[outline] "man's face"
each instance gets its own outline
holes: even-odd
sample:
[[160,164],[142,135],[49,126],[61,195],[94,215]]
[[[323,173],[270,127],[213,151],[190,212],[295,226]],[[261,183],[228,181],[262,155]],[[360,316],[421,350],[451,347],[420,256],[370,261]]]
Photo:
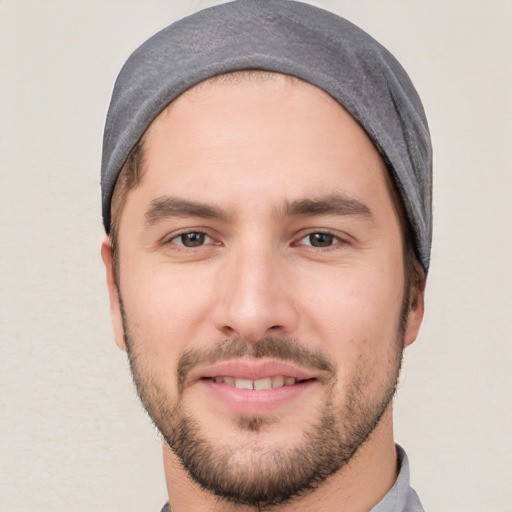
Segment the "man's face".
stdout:
[[369,139],[352,117],[324,92],[312,86],[279,77],[273,80],[207,84],[180,97],[153,122],[145,137],[142,182],[128,194],[118,227],[119,303],[110,268],[114,325],[119,346],[126,342],[137,388],[148,412],[181,462],[202,486],[238,503],[267,505],[282,502],[313,486],[344,466],[389,412],[404,345],[414,341],[421,318],[421,305],[403,314],[404,294],[403,246],[398,215],[391,199],[385,165]]

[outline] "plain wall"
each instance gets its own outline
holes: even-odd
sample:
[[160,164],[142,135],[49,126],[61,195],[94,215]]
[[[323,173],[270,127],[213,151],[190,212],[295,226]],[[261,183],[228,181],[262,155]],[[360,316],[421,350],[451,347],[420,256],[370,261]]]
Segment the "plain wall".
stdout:
[[[177,18],[218,2],[154,0],[0,0],[0,135],[1,223],[0,318],[2,323],[0,353],[0,509],[19,511],[158,511],[166,499],[159,437],[136,399],[124,353],[114,345],[99,247],[103,237],[100,209],[99,172],[103,124],[115,76],[128,55],[142,41]],[[319,0],[314,3],[342,15],[364,28],[392,51],[408,71],[422,96],[430,124],[435,150],[435,227],[432,264],[427,287],[427,311],[420,337],[407,352],[401,387],[396,402],[396,439],[408,450],[412,467],[412,481],[428,511],[457,512],[512,511],[512,344],[511,340],[512,300],[512,105],[511,96],[512,2],[508,0],[389,0]]]

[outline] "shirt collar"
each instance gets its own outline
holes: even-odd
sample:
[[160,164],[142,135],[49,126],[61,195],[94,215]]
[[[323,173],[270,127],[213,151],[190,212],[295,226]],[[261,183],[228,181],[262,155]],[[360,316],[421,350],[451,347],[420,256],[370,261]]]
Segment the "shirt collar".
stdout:
[[394,485],[384,497],[376,506],[372,508],[370,512],[425,512],[415,491],[410,486],[410,473],[409,460],[402,446],[396,445],[397,458],[398,464],[400,468],[398,477]]

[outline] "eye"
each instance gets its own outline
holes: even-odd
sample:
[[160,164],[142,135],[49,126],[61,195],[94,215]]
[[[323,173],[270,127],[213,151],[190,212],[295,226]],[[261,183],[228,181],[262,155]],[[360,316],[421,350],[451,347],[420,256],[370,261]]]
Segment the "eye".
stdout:
[[179,246],[190,248],[199,247],[214,242],[206,233],[195,231],[190,232],[182,233],[176,236],[169,241]]
[[329,233],[321,232],[314,232],[316,233],[311,233],[301,239],[300,242],[301,244],[317,248],[325,248],[340,243],[340,239],[336,236]]

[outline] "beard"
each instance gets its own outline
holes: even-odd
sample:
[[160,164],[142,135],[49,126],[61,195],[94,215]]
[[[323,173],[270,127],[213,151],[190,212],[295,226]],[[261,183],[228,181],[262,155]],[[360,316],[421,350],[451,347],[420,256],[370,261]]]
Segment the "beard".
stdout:
[[[376,362],[388,365],[387,381],[371,386],[374,366],[362,364],[354,373],[355,377],[346,387],[343,407],[336,403],[335,385],[337,381],[336,367],[325,354],[307,349],[293,340],[277,338],[265,338],[251,344],[239,339],[224,340],[209,350],[192,349],[181,353],[177,368],[177,394],[173,397],[157,380],[146,362],[143,340],[132,338],[128,320],[121,301],[126,345],[134,383],[138,394],[147,412],[168,446],[194,481],[203,489],[231,503],[249,506],[262,510],[289,503],[314,490],[329,477],[344,468],[370,436],[390,404],[396,391],[402,360],[407,313],[404,308],[398,323],[396,342],[386,360]],[[188,372],[202,364],[243,357],[272,359],[296,363],[321,373],[324,377],[322,381],[328,391],[315,420],[302,434],[300,444],[290,447],[259,445],[254,436],[271,424],[272,420],[263,416],[241,416],[237,418],[239,431],[248,433],[246,443],[234,445],[229,439],[223,444],[207,437],[208,427],[187,408],[186,397]]]

